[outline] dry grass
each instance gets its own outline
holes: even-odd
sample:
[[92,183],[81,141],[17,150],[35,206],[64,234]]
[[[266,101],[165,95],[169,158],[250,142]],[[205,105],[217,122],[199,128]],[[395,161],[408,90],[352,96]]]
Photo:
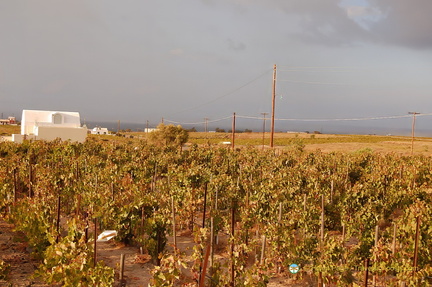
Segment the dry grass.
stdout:
[[0,125],[0,136],[11,136],[13,134],[19,134],[20,132],[20,126],[16,125]]
[[[347,152],[368,151],[382,153],[394,153],[402,155],[411,155],[411,151],[412,141],[411,137],[395,136],[361,135],[312,134],[300,133],[274,133],[274,144],[275,148],[281,149],[300,148],[307,151],[320,150],[324,152]],[[232,133],[218,133],[190,132],[189,135],[188,145],[195,144],[202,145],[223,146],[230,147],[232,140]],[[234,141],[236,147],[255,146],[253,147],[262,148],[264,142],[264,148],[268,149],[270,141],[270,133],[265,133],[264,138],[262,133],[236,133]],[[133,142],[146,139],[149,134],[141,132],[121,133],[125,137],[107,136],[92,136],[95,140],[99,139],[108,140]],[[432,138],[419,137],[415,138],[413,154],[420,155],[430,155],[432,151]]]
[[[320,150],[324,152],[348,152],[363,151],[367,150],[372,152],[387,153],[395,153],[403,155],[411,155],[412,140],[411,137],[393,136],[361,135],[312,134],[299,133],[274,133],[274,146],[282,149],[286,148],[299,147],[309,151],[316,150]],[[190,133],[190,137],[189,142],[199,144],[220,144],[227,141],[232,141],[232,135],[229,133]],[[252,146],[263,147],[263,133],[240,133],[235,135],[235,146]],[[415,154],[430,155],[432,151],[432,138],[425,138],[415,138],[413,153]],[[270,133],[264,134],[264,147],[268,149],[270,140]]]
[[[308,151],[319,150],[326,152],[351,152],[368,150],[369,151],[383,153],[394,153],[404,155],[411,155],[411,151],[412,141],[411,137],[395,136],[361,135],[312,134],[300,133],[274,133],[274,146],[279,149],[292,148],[300,148]],[[196,132],[190,132],[188,144],[209,145],[217,145],[224,146],[223,143],[232,142],[232,133]],[[262,133],[254,132],[249,133],[236,133],[234,142],[236,147],[247,146],[254,146],[260,148],[269,148],[270,138],[270,133],[264,133],[264,141]],[[95,140],[125,142],[133,142],[147,139],[148,133],[141,132],[123,132],[122,137],[114,136],[100,136],[90,135],[88,139]],[[431,155],[432,149],[432,138],[420,137],[422,138],[415,138],[414,145],[413,154],[420,155]],[[0,136],[7,136],[20,133],[20,126],[4,125],[0,125]]]

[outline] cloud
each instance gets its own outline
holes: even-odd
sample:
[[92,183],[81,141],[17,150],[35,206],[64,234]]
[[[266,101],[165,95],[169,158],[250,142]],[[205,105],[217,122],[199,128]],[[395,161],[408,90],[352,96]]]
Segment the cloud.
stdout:
[[426,0],[412,0],[408,1],[404,0],[370,0],[371,4],[378,8],[386,13],[386,18],[375,25],[372,30],[376,41],[419,49],[432,49],[432,17],[429,15],[432,10],[432,1]]
[[63,92],[68,83],[66,80],[62,79],[58,80],[56,80],[49,83],[42,87],[42,93],[45,94],[51,95],[56,94]]
[[240,42],[235,42],[235,41],[231,39],[227,39],[229,49],[231,50],[238,51],[242,51],[246,49],[246,45],[244,43]]
[[386,18],[386,14],[382,12],[379,8],[375,7],[370,7],[366,2],[364,6],[352,5],[346,5],[348,6],[341,5],[342,8],[345,9],[348,17],[349,18],[357,23],[361,27],[366,30],[370,31],[373,26]]
[[176,48],[178,49],[173,49],[169,51],[169,53],[170,55],[179,56],[185,53],[184,52],[181,48],[180,48]]
[[[298,0],[293,0],[290,11],[285,4],[285,12],[303,15],[307,20],[302,24],[303,32],[307,36],[303,39],[312,40],[325,44],[334,43],[346,44],[358,42],[370,42],[400,46],[418,49],[432,49],[432,17],[430,17],[430,11],[432,11],[432,1],[428,0],[367,0],[337,1],[329,0],[319,4],[315,1],[311,2]],[[332,33],[322,33],[322,27],[331,27]],[[349,21],[355,23],[355,26],[351,25]],[[304,3],[299,5],[299,1]]]
[[[321,0],[312,1],[298,0],[269,0],[265,1],[257,0],[222,0],[219,2],[230,3],[235,7],[242,6],[246,9],[253,5],[276,10],[282,11],[291,17],[296,17],[301,31],[292,36],[305,42],[327,45],[348,45],[361,42],[393,45],[418,49],[432,49],[432,18],[430,14],[432,10],[432,1],[428,0]],[[208,4],[210,3],[217,5],[211,0],[201,0]]]

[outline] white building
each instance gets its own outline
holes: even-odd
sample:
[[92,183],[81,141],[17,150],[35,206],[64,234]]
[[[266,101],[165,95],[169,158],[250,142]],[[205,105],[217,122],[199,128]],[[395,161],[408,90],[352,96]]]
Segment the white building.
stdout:
[[96,127],[91,130],[90,131],[91,134],[104,135],[108,135],[109,133],[108,129],[107,128],[97,127]]
[[13,134],[13,142],[21,142],[25,139],[44,140],[52,140],[59,138],[62,140],[69,140],[79,142],[84,142],[87,135],[87,129],[81,126],[79,112],[50,111],[28,110],[23,110],[21,122],[21,134]]

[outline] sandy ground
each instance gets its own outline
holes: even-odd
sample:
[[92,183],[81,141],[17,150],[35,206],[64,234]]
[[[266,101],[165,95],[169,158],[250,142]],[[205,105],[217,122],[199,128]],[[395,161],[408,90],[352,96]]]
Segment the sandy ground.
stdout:
[[150,272],[154,265],[149,262],[149,258],[146,254],[141,255],[139,249],[135,247],[124,246],[123,244],[119,244],[112,241],[107,242],[97,242],[97,260],[103,260],[107,266],[114,268],[116,275],[116,279],[115,286],[121,286],[119,279],[120,267],[121,254],[124,254],[124,271],[123,275],[125,286],[147,286],[151,277]]
[[10,269],[8,281],[0,280],[0,286],[47,286],[30,277],[34,272],[39,264],[37,260],[32,259],[32,258],[27,250],[27,244],[23,240],[23,236],[19,233],[13,231],[13,225],[6,223],[4,220],[0,219],[0,259],[10,265]]

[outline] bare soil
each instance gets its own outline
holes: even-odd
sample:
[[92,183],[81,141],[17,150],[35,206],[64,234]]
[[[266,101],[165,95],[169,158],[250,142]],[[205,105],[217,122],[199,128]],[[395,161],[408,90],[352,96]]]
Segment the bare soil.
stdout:
[[37,268],[40,262],[32,257],[29,252],[24,237],[21,233],[13,231],[13,225],[7,223],[2,219],[0,219],[0,260],[2,260],[10,266],[9,274],[7,280],[0,280],[0,286],[49,286],[43,284],[32,278],[32,275]]

